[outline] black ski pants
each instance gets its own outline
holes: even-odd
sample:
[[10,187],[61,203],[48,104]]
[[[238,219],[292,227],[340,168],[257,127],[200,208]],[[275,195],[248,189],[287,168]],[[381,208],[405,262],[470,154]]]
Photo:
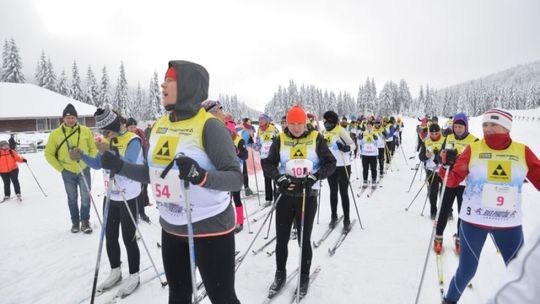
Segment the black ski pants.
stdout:
[[[268,201],[273,201],[273,196],[274,190],[273,183],[272,179],[263,174],[265,187],[265,200]],[[262,166],[263,159],[261,159],[261,169],[263,165]]]
[[437,173],[437,171],[426,170],[426,180],[428,183],[428,192],[430,204],[430,215],[435,216],[437,212],[437,202],[441,183],[441,179]]
[[231,192],[231,193],[235,207],[240,207],[242,206],[241,199],[241,195],[240,191],[234,191],[236,192]]
[[[465,186],[460,185],[456,188],[452,188],[446,187],[443,197],[439,217],[437,221],[436,234],[442,236],[446,227],[449,215],[452,211],[453,202],[457,197],[458,214],[461,208]],[[457,227],[457,233],[459,236],[459,230],[460,220],[458,215]]]
[[141,193],[138,198],[137,201],[137,208],[140,215],[147,215],[145,214],[145,210],[144,208],[149,205],[148,188],[148,184],[142,184],[142,188]]
[[247,160],[246,160],[241,163],[243,163],[242,166],[243,181],[244,187],[245,189],[249,188],[249,181],[247,165]]
[[[205,237],[195,237],[194,240],[196,264],[209,297],[212,304],[240,304],[235,292],[235,246],[234,231],[224,235]],[[174,235],[162,230],[162,255],[164,268],[168,284],[169,292],[169,304],[192,304],[192,289],[189,246],[187,237],[182,237]]]
[[[111,268],[116,268],[120,266],[121,262],[121,252],[118,239],[119,237],[119,228],[122,227],[122,235],[124,246],[125,246],[128,258],[129,272],[131,274],[138,272],[140,264],[140,253],[136,238],[136,228],[123,201],[117,201],[111,200],[107,219],[106,234],[106,248]],[[137,219],[137,198],[126,201],[134,218]]]
[[[335,172],[328,177],[328,182],[330,190],[330,195],[331,217],[337,219],[338,189],[341,199],[344,218],[345,221],[349,221],[349,215],[350,203],[348,194],[349,180],[347,173],[350,175],[351,165],[347,166],[337,166]],[[349,171],[347,171],[346,173],[345,169]]]
[[385,154],[385,148],[383,147],[378,149],[379,153],[378,155],[379,171],[380,174],[384,174],[384,170]]
[[18,178],[19,170],[18,168],[6,173],[1,173],[2,181],[3,179],[4,189],[4,196],[8,197],[11,196],[11,183],[13,183],[15,192],[17,194],[21,194],[20,186]]
[[377,179],[377,156],[370,156],[362,155],[363,178],[364,182],[368,180],[369,170],[371,170],[371,178],[374,183]]
[[304,232],[302,232],[301,219],[302,197],[295,197],[282,195],[276,204],[275,216],[276,220],[276,262],[277,270],[285,271],[288,257],[288,244],[290,237],[293,221],[296,221],[298,234],[297,242],[300,246],[301,233],[304,233],[302,246],[301,271],[302,274],[309,274],[312,260],[312,256],[311,237],[314,220],[317,209],[316,196],[310,196],[306,197],[304,217]]

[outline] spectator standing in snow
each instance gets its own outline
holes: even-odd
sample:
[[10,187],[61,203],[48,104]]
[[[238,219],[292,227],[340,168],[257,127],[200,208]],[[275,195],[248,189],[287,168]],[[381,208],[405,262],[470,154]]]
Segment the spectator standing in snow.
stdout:
[[[92,156],[96,156],[97,150],[92,132],[88,127],[77,124],[77,112],[72,104],[68,104],[62,113],[63,123],[56,129],[51,132],[45,150],[45,157],[51,166],[61,173],[68,200],[68,204],[71,217],[72,225],[71,232],[76,233],[81,230],[86,233],[91,233],[92,229],[89,222],[90,216],[90,196],[84,184],[84,177],[89,187],[91,186],[90,168],[84,163],[78,163],[70,158],[69,151],[74,148],[78,148],[86,154]],[[80,214],[78,206],[78,191],[80,191],[81,201]]]
[[27,160],[21,157],[15,150],[11,148],[8,142],[3,139],[0,143],[0,173],[3,181],[4,187],[4,197],[3,202],[9,199],[11,195],[11,183],[13,183],[14,189],[18,199],[21,200],[21,193],[20,186],[18,178],[19,169],[17,163],[27,162]]

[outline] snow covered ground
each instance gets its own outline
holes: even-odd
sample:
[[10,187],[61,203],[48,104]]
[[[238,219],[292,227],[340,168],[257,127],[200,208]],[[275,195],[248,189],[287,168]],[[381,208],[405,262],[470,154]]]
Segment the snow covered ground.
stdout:
[[[365,230],[356,225],[345,242],[332,258],[327,251],[338,235],[336,230],[318,249],[314,249],[313,266],[322,265],[322,271],[310,289],[305,303],[413,303],[418,286],[432,225],[428,217],[420,215],[425,196],[424,190],[408,212],[403,211],[422,184],[417,176],[411,191],[407,193],[417,160],[407,159],[414,154],[416,119],[405,119],[404,150],[408,165],[400,150],[396,156],[390,172],[372,198],[355,198]],[[13,200],[0,204],[0,302],[12,304],[29,303],[78,303],[90,295],[99,237],[99,229],[93,208],[91,214],[95,232],[90,235],[69,233],[71,224],[61,176],[46,163],[43,152],[25,155],[29,160],[29,164],[48,195],[44,197],[35,183],[26,165],[20,166],[20,178],[24,200],[21,204]],[[250,252],[236,275],[236,291],[242,303],[261,303],[273,278],[275,267],[275,256],[269,257],[264,253],[254,256]],[[466,290],[460,303],[484,303],[496,288],[505,270],[501,255],[497,254],[491,241],[487,239],[477,274],[473,280],[474,288]],[[155,279],[144,284],[133,294],[118,303],[167,303],[168,291]],[[537,225],[540,208],[540,194],[528,183],[524,188],[524,230],[527,237]],[[140,228],[159,270],[162,271],[161,254],[156,244],[160,239],[157,210],[152,207],[147,209],[153,224],[141,223]],[[514,122],[512,135],[515,140],[524,142],[540,155],[540,140],[533,136],[540,126],[540,121],[520,120]],[[440,303],[439,287],[436,281],[435,257],[431,252],[420,303]],[[445,290],[458,262],[452,251],[451,235],[455,232],[456,221],[450,221],[445,233],[445,254],[444,258]],[[324,232],[330,217],[328,185],[323,182],[320,223],[314,227],[313,236],[314,241]],[[93,196],[100,207],[103,197],[101,173],[93,171]],[[237,237],[237,250],[244,252],[255,234],[249,234],[246,227]],[[295,241],[290,241],[289,248],[288,270],[296,269],[298,248]],[[274,303],[289,303],[295,284],[290,284]],[[355,179],[362,168],[359,160],[353,168],[352,177],[354,191],[359,193],[360,180]],[[110,269],[104,252],[101,265],[100,279],[104,278]],[[476,118],[471,121],[472,134],[481,136],[480,119]],[[141,242],[141,269],[148,268],[150,262]],[[250,213],[259,208],[257,199],[249,199],[247,203]],[[141,273],[141,280],[145,281],[154,276],[153,270],[149,269]],[[99,297],[97,303],[109,301],[115,292],[110,292]],[[254,249],[264,243],[262,236],[267,232],[265,227],[260,239],[255,242]],[[356,218],[354,204],[351,200],[351,218]],[[261,222],[251,224],[251,229],[256,232]],[[261,173],[258,173],[259,185],[263,185]],[[256,183],[251,178],[250,184],[253,189]],[[122,270],[127,277],[127,264]],[[124,251],[122,260],[127,261]]]

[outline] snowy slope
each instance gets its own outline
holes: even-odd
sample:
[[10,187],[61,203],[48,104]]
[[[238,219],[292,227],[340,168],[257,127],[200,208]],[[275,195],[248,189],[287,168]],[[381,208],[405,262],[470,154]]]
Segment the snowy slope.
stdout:
[[[381,188],[370,198],[363,197],[356,200],[365,230],[356,225],[343,245],[332,258],[328,256],[327,249],[339,235],[335,232],[318,249],[314,249],[313,266],[322,265],[322,272],[311,287],[305,303],[413,303],[419,282],[432,225],[426,216],[420,216],[425,196],[424,190],[408,212],[403,211],[422,184],[417,176],[411,191],[407,193],[416,161],[407,158],[414,155],[415,136],[414,132],[415,120],[405,118],[404,149],[408,162],[407,166],[401,151],[397,154],[390,174],[383,179]],[[20,173],[24,202],[9,201],[0,205],[0,303],[78,303],[90,294],[99,236],[99,230],[93,209],[91,214],[95,230],[91,235],[69,233],[70,223],[66,199],[60,175],[47,165],[42,153],[24,155],[49,196],[44,198],[25,165],[21,166]],[[236,291],[242,303],[261,303],[273,278],[276,259],[263,253],[256,256],[249,254],[236,275]],[[482,255],[480,266],[474,281],[474,289],[466,291],[460,303],[483,303],[497,286],[504,269],[502,258],[488,239]],[[118,303],[167,303],[168,290],[161,287],[157,279],[143,285],[132,295]],[[540,195],[530,184],[524,187],[524,228],[526,236],[538,225],[538,219],[532,215],[540,213]],[[150,226],[143,222],[140,227],[159,270],[162,270],[160,249],[155,245],[160,239],[157,209],[146,208],[153,222]],[[540,126],[540,122],[519,120],[514,123],[513,138],[526,143],[540,155],[540,140],[532,137]],[[420,303],[439,303],[439,292],[433,255],[431,253]],[[450,221],[445,233],[445,290],[458,263],[451,250],[451,236],[455,231],[455,222]],[[325,181],[321,203],[320,224],[314,226],[313,239],[317,239],[325,230],[330,217],[328,186]],[[101,172],[93,172],[93,196],[100,207],[102,199]],[[243,253],[255,234],[248,234],[247,227],[237,237],[237,249]],[[292,240],[289,245],[288,270],[296,268],[298,249],[296,243]],[[295,284],[291,284],[274,303],[289,303]],[[102,259],[100,278],[104,278],[110,270],[105,252]],[[141,270],[151,265],[141,242]],[[471,121],[472,133],[481,135],[480,120],[476,118]],[[356,180],[356,169],[353,165],[352,179],[354,191],[358,192],[360,181]],[[259,208],[256,198],[247,201],[250,213]],[[142,282],[154,276],[153,269],[141,273]],[[113,297],[113,293],[99,297],[97,303],[103,303]],[[251,225],[253,232],[260,227],[260,221]],[[351,218],[356,216],[351,196]],[[255,249],[265,242],[262,238],[255,242]],[[259,185],[262,185],[262,175],[258,173]],[[127,277],[127,264],[122,270]],[[358,174],[362,164],[357,161]],[[253,189],[255,184],[252,178],[250,184]],[[267,232],[265,227],[261,237]]]

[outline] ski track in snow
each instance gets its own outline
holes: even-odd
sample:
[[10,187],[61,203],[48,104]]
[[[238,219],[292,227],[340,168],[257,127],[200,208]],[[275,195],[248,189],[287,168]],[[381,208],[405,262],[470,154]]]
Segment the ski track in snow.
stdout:
[[[408,212],[404,211],[422,184],[418,175],[409,194],[407,191],[418,159],[407,159],[415,154],[415,119],[405,119],[404,148],[407,166],[401,149],[396,150],[392,167],[373,197],[355,197],[364,230],[357,224],[332,258],[328,254],[328,250],[339,236],[342,226],[342,222],[314,252],[312,266],[321,265],[323,269],[302,303],[413,303],[418,286],[432,225],[428,215],[429,202],[423,217],[419,216],[426,196],[424,188]],[[70,223],[66,197],[60,174],[46,163],[42,152],[24,155],[49,197],[44,198],[24,163],[19,165],[21,186],[24,201],[20,203],[13,199],[0,205],[0,239],[2,246],[0,253],[0,302],[9,304],[30,303],[77,303],[90,295],[100,233],[98,222],[92,206],[91,215],[94,231],[91,235],[69,233]],[[261,303],[265,298],[275,272],[275,256],[260,254],[253,256],[250,251],[236,275],[236,290],[241,303]],[[473,282],[473,289],[467,288],[459,303],[481,303],[487,300],[497,287],[505,269],[502,258],[489,237],[482,252],[480,264]],[[163,270],[160,250],[155,243],[161,241],[158,213],[154,206],[145,208],[153,224],[140,223],[140,227],[159,272]],[[167,303],[168,288],[162,288],[157,278],[143,285],[132,295],[124,299],[119,299],[117,303]],[[457,266],[458,260],[454,255],[452,235],[456,232],[457,208],[455,204],[454,221],[448,221],[444,239],[444,286],[445,292]],[[524,223],[525,241],[537,224],[533,215],[540,213],[539,195],[532,185],[526,184],[524,188]],[[434,254],[431,253],[419,303],[440,303],[440,297]],[[539,128],[539,122],[514,121],[512,136],[515,140],[525,143],[540,156],[540,140],[529,136]],[[314,225],[312,240],[317,240],[326,230],[330,217],[328,183],[323,181],[320,222]],[[247,226],[236,238],[237,249],[243,254],[263,220],[249,223],[254,234],[247,234]],[[92,171],[93,196],[100,210],[102,206],[103,192],[101,173]],[[298,259],[297,241],[290,240],[287,270],[295,270]],[[361,161],[356,159],[357,164],[352,166],[351,181],[356,195],[360,190]],[[296,282],[292,282],[272,303],[289,303],[296,286]],[[101,262],[99,282],[109,274],[109,265],[104,246]],[[472,134],[481,137],[480,118],[473,118],[470,123]],[[128,275],[127,260],[122,240],[119,240],[122,251],[123,277]],[[151,264],[140,242],[141,270]],[[251,249],[256,249],[265,243],[266,226]],[[258,209],[257,197],[244,200],[252,212]],[[108,302],[114,295],[114,290],[97,298],[96,303]],[[353,198],[349,194],[351,219],[357,218]],[[155,275],[154,270],[150,269],[141,274],[141,280]],[[264,185],[262,174],[258,174],[260,186]],[[254,189],[255,183],[251,175],[249,185]],[[271,244],[265,251],[272,251],[276,244]],[[275,234],[273,218],[271,237]],[[207,297],[202,303],[210,303]],[[338,214],[343,213],[338,205]]]

